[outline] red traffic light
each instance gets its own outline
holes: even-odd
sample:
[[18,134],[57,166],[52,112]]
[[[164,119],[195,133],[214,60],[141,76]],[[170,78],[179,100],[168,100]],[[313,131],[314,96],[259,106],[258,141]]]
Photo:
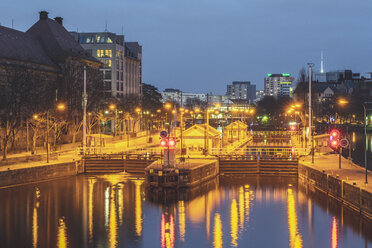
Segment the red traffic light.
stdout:
[[174,139],[170,139],[169,142],[169,147],[175,147],[176,145],[176,140]]
[[334,139],[330,142],[330,146],[334,148],[338,148],[338,147],[340,144],[339,140],[335,139]]
[[163,147],[167,147],[168,145],[168,143],[166,139],[162,139],[160,142],[160,146]]
[[296,126],[292,125],[291,127],[290,125],[290,130],[292,131],[296,131],[297,127],[296,129]]
[[336,129],[332,129],[334,130],[331,130],[330,135],[332,138],[332,139],[336,139],[340,137],[340,131]]

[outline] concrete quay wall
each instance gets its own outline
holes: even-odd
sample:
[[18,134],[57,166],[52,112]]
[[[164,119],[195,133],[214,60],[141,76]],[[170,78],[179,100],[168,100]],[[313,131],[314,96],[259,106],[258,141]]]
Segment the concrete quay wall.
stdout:
[[348,181],[342,180],[332,175],[327,174],[323,172],[303,164],[299,163],[298,170],[298,174],[299,180],[301,180],[308,184],[312,185],[329,196],[339,201],[350,208],[371,219],[372,219],[372,193],[353,185]]
[[0,171],[0,187],[13,186],[23,184],[36,182],[48,180],[62,177],[71,176],[79,174],[84,173],[83,163],[80,161],[75,161],[73,162],[57,163],[53,164],[37,166],[28,168],[16,169],[14,170]]

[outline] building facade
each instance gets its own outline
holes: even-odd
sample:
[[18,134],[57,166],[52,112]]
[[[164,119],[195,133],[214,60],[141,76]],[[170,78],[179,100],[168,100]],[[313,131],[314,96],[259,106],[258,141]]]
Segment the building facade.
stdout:
[[182,92],[181,90],[177,89],[168,88],[161,92],[163,102],[172,102],[176,103],[180,105],[184,105],[187,101],[189,99],[198,99],[199,101],[203,101],[203,102],[207,100],[206,95],[207,94],[200,93],[196,93]]
[[249,81],[233,81],[231,85],[227,85],[227,91],[226,95],[231,99],[235,99],[246,100],[250,103],[253,103],[256,97],[256,85],[250,83],[252,82]]
[[120,98],[129,95],[135,95],[140,97],[142,94],[142,47],[136,42],[125,42],[125,36],[109,32],[103,32],[83,33],[71,32],[71,34],[81,45],[85,50],[103,64],[102,72],[103,72],[105,95],[109,96],[111,95]]
[[292,85],[294,81],[294,78],[289,74],[288,73],[276,74],[269,73],[264,79],[264,94],[267,96],[287,96],[292,97],[293,91],[293,89]]

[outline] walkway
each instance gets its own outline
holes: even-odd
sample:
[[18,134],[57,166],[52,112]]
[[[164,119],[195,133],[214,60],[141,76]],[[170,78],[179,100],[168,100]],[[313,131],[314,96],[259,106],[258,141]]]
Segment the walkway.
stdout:
[[339,155],[334,153],[329,152],[329,153],[320,154],[316,153],[314,160],[314,164],[312,164],[310,155],[300,159],[300,163],[320,171],[324,170],[327,174],[335,176],[339,175],[339,179],[347,181],[351,183],[351,184],[355,183],[357,187],[358,187],[372,193],[372,172],[368,170],[368,184],[365,184],[365,169],[342,157],[341,160],[341,169],[339,169]]

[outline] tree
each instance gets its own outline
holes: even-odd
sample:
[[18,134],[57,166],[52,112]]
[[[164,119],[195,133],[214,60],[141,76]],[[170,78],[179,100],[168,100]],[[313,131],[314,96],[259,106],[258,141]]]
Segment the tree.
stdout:
[[161,109],[162,107],[162,95],[161,95],[156,87],[150,84],[143,83],[142,88],[143,95],[142,98],[142,108],[143,110],[147,110],[153,113],[156,113],[157,109]]
[[205,110],[207,106],[207,102],[200,99],[196,97],[192,98],[187,98],[185,105],[186,108],[190,109],[194,109],[195,107],[199,107],[200,109],[204,111]]
[[82,127],[83,111],[82,107],[84,80],[83,76],[84,70],[84,66],[86,66],[87,96],[88,101],[87,104],[87,110],[91,112],[98,111],[101,106],[101,109],[105,100],[103,96],[103,76],[98,67],[90,66],[79,60],[67,58],[62,71],[63,75],[62,83],[58,87],[58,91],[59,93],[58,98],[62,101],[66,102],[68,111],[67,118],[69,125],[68,131],[72,136],[72,143],[76,143],[76,137]]
[[15,66],[11,67],[7,67],[6,70],[0,70],[0,127],[3,131],[2,142],[3,140],[3,160],[6,159],[9,140],[13,137],[19,127],[20,128],[25,121],[30,118],[35,111],[39,112],[47,110],[51,106],[53,105],[54,93],[53,89],[54,89],[55,78],[45,73],[39,72],[34,69],[32,70],[22,66]]

